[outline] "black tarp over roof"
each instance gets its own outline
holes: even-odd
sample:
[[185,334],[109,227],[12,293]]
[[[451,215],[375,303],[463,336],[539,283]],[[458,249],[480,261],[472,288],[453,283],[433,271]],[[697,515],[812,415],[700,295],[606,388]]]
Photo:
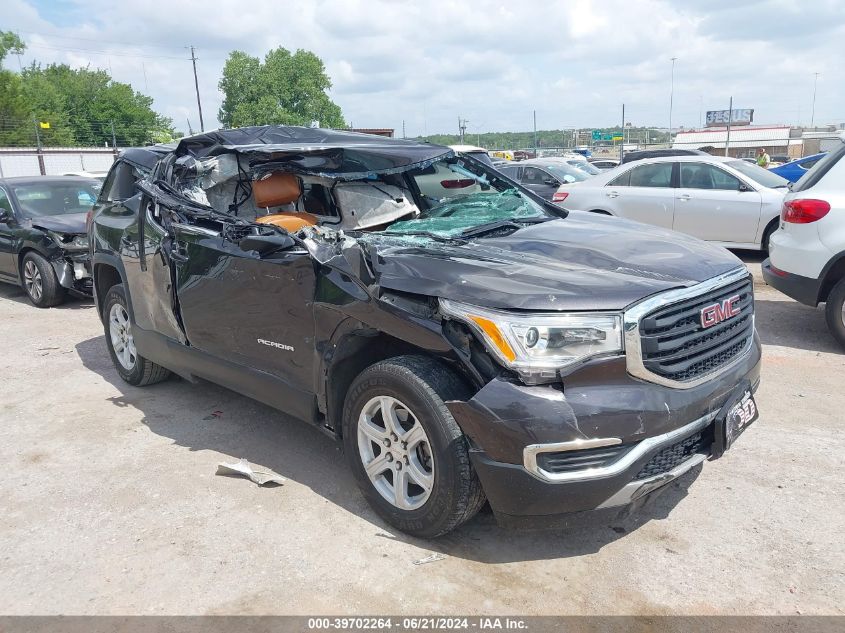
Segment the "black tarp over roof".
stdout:
[[453,153],[448,147],[352,132],[291,126],[256,126],[210,132],[180,139],[175,151],[177,157],[188,156],[199,159],[235,152],[246,157],[256,171],[287,168],[300,173],[347,179],[361,178],[371,174],[389,174],[424,166]]

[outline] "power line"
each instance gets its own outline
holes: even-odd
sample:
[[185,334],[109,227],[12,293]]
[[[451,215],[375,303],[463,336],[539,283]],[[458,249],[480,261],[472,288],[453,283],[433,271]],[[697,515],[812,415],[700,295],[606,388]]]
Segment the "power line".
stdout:
[[70,47],[60,47],[38,44],[27,44],[27,48],[44,49],[71,52],[82,52],[112,56],[116,56],[138,58],[167,59],[173,59],[183,61],[190,58],[176,56],[156,55],[118,52],[117,51],[89,49]]
[[[23,33],[32,36],[47,38],[67,39],[72,40],[88,41],[100,43],[107,43],[125,45],[126,41],[105,40],[101,38],[89,38],[74,36],[70,36],[55,34],[50,34],[38,33],[30,31],[23,31],[16,29],[12,29],[19,33]],[[173,45],[144,44],[139,47],[144,48],[177,49],[183,49],[183,46]]]

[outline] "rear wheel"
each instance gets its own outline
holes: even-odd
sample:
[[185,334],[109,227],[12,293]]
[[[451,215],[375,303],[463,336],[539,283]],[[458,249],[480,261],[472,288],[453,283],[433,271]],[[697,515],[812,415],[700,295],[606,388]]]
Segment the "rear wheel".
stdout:
[[828,297],[826,305],[826,318],[829,329],[833,335],[842,346],[845,347],[845,278],[843,278],[832,289]]
[[41,308],[51,307],[62,303],[67,292],[59,283],[53,268],[45,258],[36,252],[29,252],[24,257],[21,264],[21,275],[22,287],[34,305]]
[[779,225],[779,219],[775,219],[768,225],[764,233],[761,245],[761,249],[764,253],[768,254],[769,250],[769,246],[771,235],[778,229]]
[[156,383],[164,380],[170,376],[170,371],[163,367],[139,355],[136,349],[123,285],[119,284],[111,287],[106,295],[104,303],[104,323],[106,343],[114,365],[122,379],[133,386],[144,386]]
[[470,463],[467,441],[445,404],[446,400],[464,397],[461,378],[436,361],[420,356],[403,356],[376,363],[362,372],[350,387],[345,401],[343,434],[346,455],[357,481],[369,503],[384,520],[400,530],[418,537],[431,538],[447,533],[474,516],[485,500],[480,483]]

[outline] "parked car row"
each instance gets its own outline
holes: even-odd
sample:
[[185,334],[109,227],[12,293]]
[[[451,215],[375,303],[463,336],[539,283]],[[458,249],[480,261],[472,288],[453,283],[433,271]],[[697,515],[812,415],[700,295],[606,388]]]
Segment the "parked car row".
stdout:
[[566,208],[626,218],[679,231],[726,247],[766,250],[771,234],[776,230],[788,181],[775,174],[740,160],[703,154],[648,158],[630,162],[578,183],[562,183],[552,200]]

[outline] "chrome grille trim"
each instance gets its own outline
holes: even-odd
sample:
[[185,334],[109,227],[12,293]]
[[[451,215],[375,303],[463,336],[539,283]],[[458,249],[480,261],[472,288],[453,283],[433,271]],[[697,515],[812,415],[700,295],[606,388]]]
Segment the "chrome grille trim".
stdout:
[[687,381],[677,381],[654,373],[647,369],[643,363],[640,330],[640,323],[643,317],[659,309],[673,304],[713,293],[724,287],[751,278],[750,272],[744,266],[687,288],[667,291],[647,299],[627,309],[623,316],[623,325],[627,371],[630,375],[652,383],[679,389],[689,389],[702,384],[726,372],[745,359],[752,348],[755,329],[754,322],[754,313],[752,310],[752,325],[748,339],[743,350],[736,355],[731,361],[711,372]]

